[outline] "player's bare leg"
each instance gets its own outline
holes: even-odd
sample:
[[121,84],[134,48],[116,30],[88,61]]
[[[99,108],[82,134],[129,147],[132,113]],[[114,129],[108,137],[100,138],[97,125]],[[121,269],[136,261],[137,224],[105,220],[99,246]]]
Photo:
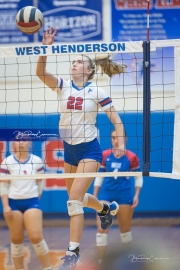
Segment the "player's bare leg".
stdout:
[[50,261],[49,250],[45,241],[43,237],[43,233],[42,228],[43,228],[42,219],[42,211],[38,209],[33,208],[28,210],[24,213],[24,220],[25,228],[26,228],[29,239],[32,244],[37,255],[44,269],[51,269],[51,265]]
[[[70,242],[68,250],[65,257],[64,256],[64,261],[63,265],[59,268],[60,270],[71,269],[75,269],[79,267],[81,263],[79,253],[79,244],[81,239],[84,223],[83,206],[92,206],[95,210],[99,212],[101,221],[101,228],[102,226],[102,219],[104,219],[104,226],[107,220],[108,227],[112,223],[111,208],[107,205],[106,205],[101,202],[95,197],[86,193],[92,182],[95,177],[87,177],[82,179],[78,177],[74,179],[66,179],[67,186],[69,195],[69,200],[67,203],[68,208],[68,212],[70,216]],[[94,160],[89,159],[85,159],[80,161],[77,168],[74,165],[74,169],[71,165],[65,164],[65,172],[69,172],[84,173],[97,172],[100,166],[100,163]],[[116,209],[112,209],[112,212],[118,211],[118,207],[115,205]]]
[[[65,162],[64,163],[64,169],[65,173],[76,173],[77,169],[77,167],[69,164]],[[68,195],[70,194],[70,190],[74,180],[74,178],[69,178],[65,179],[66,183],[66,187],[67,189]]]
[[[88,178],[75,178],[71,186],[69,196],[69,200],[76,200],[82,202],[84,198],[84,196],[86,192],[90,186],[94,178],[90,177]],[[80,243],[84,222],[84,218],[83,214],[78,214],[80,215],[75,215],[71,216],[70,227],[70,241]],[[95,172],[99,169],[100,165],[98,162],[92,160],[86,159],[87,160],[82,160],[79,164],[77,168],[77,173],[82,173]],[[102,208],[102,203],[97,200],[97,198],[93,197],[96,203],[95,207],[96,206],[95,210],[99,210],[99,212]]]
[[[86,207],[95,209],[96,211],[100,211],[102,208],[102,203],[99,202],[97,198],[90,194],[88,194],[88,198],[87,202]],[[97,171],[99,168],[99,163],[95,161],[94,161],[87,159],[84,161],[82,161],[80,162],[78,168],[79,166],[78,172],[84,172],[84,168],[85,164],[88,171],[85,172],[92,172],[91,164],[93,161],[93,163],[95,162],[95,169],[96,169],[98,165],[98,167]],[[76,173],[77,171],[77,167],[75,166],[73,166],[67,163],[64,163],[65,173]],[[69,195],[70,193],[71,187],[73,183],[74,179],[75,178],[67,178],[66,181],[66,185],[68,193]],[[90,168],[87,168],[88,164],[89,162]],[[80,179],[81,181],[84,179]],[[93,178],[91,181],[92,182]]]
[[12,216],[8,217],[5,217],[6,222],[8,226],[10,232],[11,244],[11,252],[14,264],[16,270],[20,269],[24,269],[24,251],[23,247],[24,237],[24,233],[23,214],[19,211],[12,211]]
[[131,243],[132,239],[131,228],[131,224],[132,220],[133,212],[134,211],[131,205],[127,205],[123,204],[125,205],[120,205],[119,211],[117,215],[118,219],[122,244],[126,244],[126,246]]
[[[83,205],[82,203],[85,195],[93,180],[93,177],[89,177],[81,179],[81,178],[70,179],[66,179],[67,187],[69,195],[69,201],[67,202],[68,206],[68,212],[70,216],[70,241],[68,250],[64,258],[64,262],[60,269],[61,270],[70,269],[74,269],[78,268],[81,264],[79,253],[79,245],[81,238],[84,224]],[[65,164],[65,172],[75,172],[80,173],[95,172],[99,169],[100,165],[97,161],[92,160],[88,159],[80,161],[77,169],[74,165],[74,169],[71,165]],[[103,207],[102,203],[100,203],[95,197],[95,201],[97,201],[97,210],[101,210]]]
[[[105,254],[106,254],[107,244],[107,240],[109,229],[105,230],[104,231],[101,227],[101,223],[99,218],[97,218],[96,223],[97,227],[97,231],[98,231],[96,235],[96,241],[98,256],[98,260],[100,264],[104,258]],[[107,201],[100,201],[103,203],[109,204],[109,202]]]

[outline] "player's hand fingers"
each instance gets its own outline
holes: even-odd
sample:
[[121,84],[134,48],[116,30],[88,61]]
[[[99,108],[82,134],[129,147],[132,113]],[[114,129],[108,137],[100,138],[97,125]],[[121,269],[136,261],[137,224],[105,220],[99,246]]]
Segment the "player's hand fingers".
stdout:
[[131,207],[131,208],[135,208],[136,207],[136,203],[134,201]]
[[43,37],[43,39],[46,39],[47,33],[48,32],[44,32]]
[[51,29],[47,28],[45,33],[48,35],[50,30]]
[[122,152],[123,157],[126,153],[126,150],[124,149],[121,150]]
[[134,199],[133,203],[132,208],[135,208],[138,204],[138,200],[136,199]]
[[55,36],[57,33],[58,31],[57,27],[54,31],[53,35]]
[[53,29],[53,27],[50,27],[49,32],[50,35],[52,35]]
[[8,214],[8,217],[11,218],[12,217],[12,213],[11,210]]
[[11,215],[11,211],[6,212],[4,213],[5,217],[10,218],[12,214]]
[[117,157],[119,158],[125,155],[125,150],[123,149],[117,149]]

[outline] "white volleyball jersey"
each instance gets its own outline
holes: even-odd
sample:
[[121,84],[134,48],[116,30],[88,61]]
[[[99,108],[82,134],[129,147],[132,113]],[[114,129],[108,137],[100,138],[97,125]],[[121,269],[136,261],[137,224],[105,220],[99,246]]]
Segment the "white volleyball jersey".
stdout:
[[61,116],[59,125],[60,129],[60,137],[68,143],[73,145],[91,141],[97,137],[97,128],[95,127],[96,119],[97,114],[99,109],[105,110],[112,106],[113,106],[112,100],[102,88],[91,82],[88,82],[85,87],[81,89],[77,88],[71,80],[67,81],[63,79],[58,78],[58,87],[54,90],[57,92],[60,102],[60,108]]
[[[21,175],[43,174],[44,171],[42,159],[36,155],[30,154],[27,160],[27,161],[22,163],[18,161],[14,155],[11,155],[4,159],[0,166],[0,171],[1,175]],[[38,188],[36,183],[36,179],[30,180],[24,179],[23,181],[22,177],[20,180],[10,180],[9,194],[9,198],[16,199],[26,199],[36,197],[38,197]]]

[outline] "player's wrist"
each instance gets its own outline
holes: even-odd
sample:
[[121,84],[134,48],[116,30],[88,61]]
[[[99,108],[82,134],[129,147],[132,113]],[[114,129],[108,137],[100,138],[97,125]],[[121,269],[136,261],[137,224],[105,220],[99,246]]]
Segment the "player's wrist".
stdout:
[[121,145],[122,146],[119,146],[118,150],[126,150],[126,147]]

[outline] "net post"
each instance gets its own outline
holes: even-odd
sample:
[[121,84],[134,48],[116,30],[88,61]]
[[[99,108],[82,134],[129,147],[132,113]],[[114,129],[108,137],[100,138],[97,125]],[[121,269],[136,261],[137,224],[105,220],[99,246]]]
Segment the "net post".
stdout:
[[149,176],[150,166],[150,99],[151,101],[150,94],[151,96],[150,89],[150,41],[144,41],[143,44],[143,169],[142,167],[143,176]]

